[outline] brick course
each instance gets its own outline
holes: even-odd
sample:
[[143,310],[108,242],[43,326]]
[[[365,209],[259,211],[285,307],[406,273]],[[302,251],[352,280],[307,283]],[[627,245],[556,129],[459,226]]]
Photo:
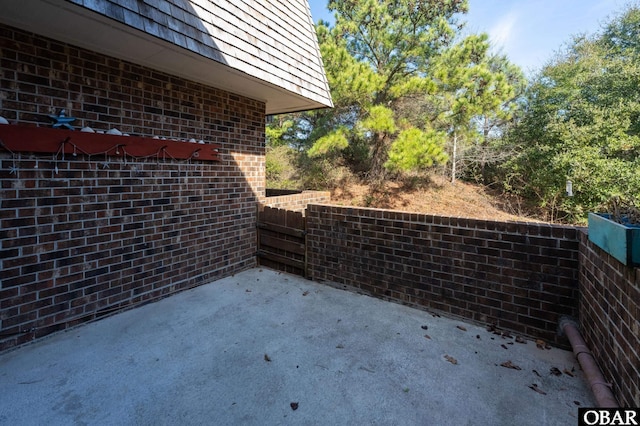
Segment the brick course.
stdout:
[[415,306],[434,309],[485,324],[490,324],[567,347],[568,342],[557,334],[558,320],[561,315],[577,316],[578,300],[578,241],[576,228],[537,223],[498,222],[361,208],[315,205],[308,205],[307,216],[310,273],[313,280],[339,283],[377,297]]
[[267,189],[267,196],[262,204],[263,206],[305,213],[305,210],[308,204],[313,203],[325,203],[330,201],[330,192],[324,191],[311,191],[293,192],[285,190],[281,190]]
[[256,202],[264,197],[264,152],[265,104],[260,102],[4,26],[0,26],[0,114],[19,126],[51,126],[47,116],[63,108],[78,120],[72,124],[105,130],[115,127],[129,134],[183,139],[194,138],[221,145],[221,161],[217,163],[190,161],[110,158],[78,154],[54,161],[52,155],[11,154],[0,151],[0,351],[64,328],[256,266]]

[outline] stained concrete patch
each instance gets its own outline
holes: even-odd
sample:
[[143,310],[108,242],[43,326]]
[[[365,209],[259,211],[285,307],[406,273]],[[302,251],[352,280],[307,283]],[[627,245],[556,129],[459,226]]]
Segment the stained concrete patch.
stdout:
[[0,355],[0,424],[36,424],[163,425],[187,424],[244,425],[304,424],[465,425],[577,425],[578,406],[594,406],[594,402],[572,353],[557,349],[539,349],[533,341],[516,342],[515,336],[505,336],[476,325],[352,293],[266,269],[255,269],[77,328]]

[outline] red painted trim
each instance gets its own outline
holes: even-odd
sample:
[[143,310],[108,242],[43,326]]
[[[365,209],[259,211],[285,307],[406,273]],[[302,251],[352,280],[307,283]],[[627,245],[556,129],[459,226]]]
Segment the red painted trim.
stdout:
[[120,156],[126,156],[136,158],[179,159],[191,159],[205,161],[220,161],[218,150],[220,146],[216,144],[199,144],[134,136],[122,136],[84,132],[60,129],[0,124],[0,149],[12,152],[19,152],[73,154]]

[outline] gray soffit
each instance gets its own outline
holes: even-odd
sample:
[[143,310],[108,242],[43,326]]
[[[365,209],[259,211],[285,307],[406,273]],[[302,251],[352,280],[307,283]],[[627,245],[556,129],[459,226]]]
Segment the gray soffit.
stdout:
[[303,0],[237,0],[233,2],[216,0],[4,0],[0,22],[5,24],[77,46],[261,101],[266,103],[266,114],[273,114],[331,107],[332,102],[307,1]]

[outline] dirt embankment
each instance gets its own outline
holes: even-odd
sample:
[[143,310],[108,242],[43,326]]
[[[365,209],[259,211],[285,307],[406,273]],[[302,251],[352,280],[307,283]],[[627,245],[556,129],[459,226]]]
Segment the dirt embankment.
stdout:
[[445,216],[466,217],[490,220],[509,221],[540,221],[526,215],[521,207],[509,200],[492,194],[481,186],[459,181],[453,184],[440,177],[436,176],[427,181],[417,185],[409,186],[394,182],[387,183],[383,188],[376,190],[365,184],[349,184],[332,191],[332,203],[341,205],[367,207],[389,209]]

